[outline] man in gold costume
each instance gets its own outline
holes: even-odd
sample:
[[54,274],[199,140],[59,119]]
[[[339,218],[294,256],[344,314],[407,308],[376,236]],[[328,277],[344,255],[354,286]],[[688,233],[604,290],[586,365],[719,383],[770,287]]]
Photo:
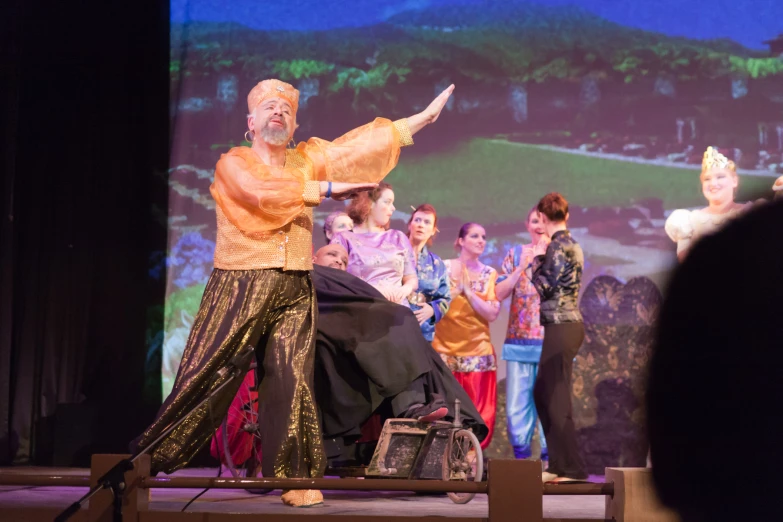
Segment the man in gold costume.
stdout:
[[[326,462],[313,390],[314,340],[317,312],[314,288],[311,280],[313,209],[323,199],[373,187],[395,167],[402,147],[413,144],[412,136],[439,116],[455,86],[448,87],[422,113],[393,122],[381,117],[330,142],[315,137],[288,150],[295,130],[299,92],[289,84],[271,78],[257,84],[248,95],[248,137],[252,147],[235,147],[219,158],[211,191],[216,203],[217,233],[214,266],[196,316],[172,391],[160,409],[157,419],[134,443],[136,451],[144,449],[166,429],[194,407],[217,385],[215,375],[246,345],[255,346],[260,380],[259,407],[263,453],[262,469],[265,476],[307,478],[323,476]],[[153,472],[171,472],[184,466],[211,437],[236,393],[241,379],[237,379],[212,401],[211,407],[202,406],[151,451]],[[286,505],[307,506],[323,502],[321,492],[313,490],[288,490],[281,497]]]

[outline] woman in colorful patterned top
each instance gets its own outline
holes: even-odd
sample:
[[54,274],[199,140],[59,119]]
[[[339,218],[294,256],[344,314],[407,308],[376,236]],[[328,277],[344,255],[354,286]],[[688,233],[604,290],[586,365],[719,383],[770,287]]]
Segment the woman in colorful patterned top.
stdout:
[[683,209],[675,210],[667,219],[665,225],[666,232],[677,245],[677,253],[679,261],[683,259],[691,245],[701,237],[716,231],[727,222],[752,207],[753,203],[735,203],[735,194],[739,181],[735,164],[719,152],[716,148],[708,147],[703,156],[701,177],[702,192],[709,205],[705,208],[691,211]]
[[419,285],[418,292],[409,295],[409,302],[421,326],[423,336],[432,343],[435,325],[448,311],[451,300],[447,271],[444,263],[440,257],[428,250],[437,231],[437,214],[435,208],[428,204],[423,204],[415,209],[408,223],[409,239],[413,248]]
[[495,294],[497,271],[479,261],[486,245],[486,233],[483,227],[475,223],[467,223],[461,227],[455,247],[459,252],[459,258],[444,261],[448,272],[452,299],[449,311],[436,326],[432,345],[474,402],[489,430],[487,438],[482,441],[481,447],[485,448],[491,443],[496,413],[496,388],[497,384],[495,351],[491,343],[489,323],[495,320],[499,314],[500,306]]
[[537,208],[541,216],[547,234],[552,239],[548,246],[540,242],[534,249],[534,259],[526,272],[541,298],[540,319],[545,331],[538,373],[534,388],[534,399],[548,445],[549,466],[542,476],[544,482],[580,481],[588,477],[578,449],[572,413],[571,392],[571,378],[573,361],[584,339],[584,327],[578,301],[581,285],[584,257],[581,248],[567,229],[568,203],[560,193],[550,193],[542,198]]
[[531,239],[531,244],[513,246],[503,261],[502,272],[498,279],[496,292],[499,302],[511,295],[507,335],[502,350],[502,359],[507,361],[506,394],[507,429],[515,458],[531,458],[531,443],[536,425],[538,424],[542,461],[547,459],[546,440],[538,419],[533,396],[533,390],[541,354],[544,330],[540,323],[540,299],[535,287],[524,272],[533,259],[533,248],[540,242],[549,243],[538,209],[534,206],[528,213],[526,227]]
[[331,242],[340,244],[349,252],[349,258],[347,271],[375,287],[380,293],[390,301],[407,306],[409,295],[418,289],[418,282],[412,245],[404,233],[398,230],[387,230],[394,210],[394,193],[389,183],[381,182],[374,190],[358,194],[352,201],[348,208],[348,213],[355,225],[353,231],[344,231],[336,235]]

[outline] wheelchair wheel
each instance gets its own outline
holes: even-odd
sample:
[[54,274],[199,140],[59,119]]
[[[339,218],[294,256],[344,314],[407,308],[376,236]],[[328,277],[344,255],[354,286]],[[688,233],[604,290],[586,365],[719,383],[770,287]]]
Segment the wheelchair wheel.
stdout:
[[[250,377],[244,380],[230,406],[227,414],[220,427],[221,460],[234,478],[253,478],[260,475],[261,465],[260,427],[258,411],[258,397],[254,378]],[[248,491],[255,494],[267,494],[271,489],[249,489]]]
[[[453,432],[445,451],[442,464],[443,480],[477,482],[481,481],[483,474],[483,454],[478,440],[471,430],[460,429]],[[454,503],[463,504],[470,502],[474,497],[476,493],[458,493],[448,492],[448,496]]]

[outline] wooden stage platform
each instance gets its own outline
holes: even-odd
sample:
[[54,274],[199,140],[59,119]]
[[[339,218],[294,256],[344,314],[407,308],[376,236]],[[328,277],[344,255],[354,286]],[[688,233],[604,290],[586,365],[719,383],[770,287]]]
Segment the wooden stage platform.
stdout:
[[[390,517],[462,517],[475,520],[486,520],[488,516],[487,495],[478,494],[469,504],[457,505],[445,496],[427,496],[404,492],[324,491],[325,504],[311,508],[300,509],[284,506],[280,500],[280,490],[264,495],[255,495],[242,490],[223,489],[209,491],[188,507],[187,513],[238,513],[276,515],[337,515],[370,517],[378,519]],[[30,522],[30,511],[64,509],[87,492],[87,488],[66,487],[0,486],[0,519],[4,522]],[[549,519],[604,520],[605,498],[600,496],[570,496],[548,496],[544,498],[544,517]],[[150,512],[178,512],[200,491],[189,489],[160,489],[151,491]],[[33,474],[50,473],[89,476],[90,469],[31,468],[6,468],[0,472],[28,473]],[[172,475],[183,477],[215,477],[218,469],[183,469]],[[603,476],[590,478],[602,482]],[[207,520],[195,516],[193,520]]]
[[[607,477],[591,476],[592,484],[576,487],[561,485],[541,485],[540,463],[531,461],[498,461],[490,463],[489,488],[482,482],[485,493],[478,493],[468,504],[456,504],[444,494],[418,494],[407,491],[392,491],[394,484],[398,489],[410,487],[423,488],[420,481],[409,481],[410,486],[394,479],[376,480],[328,479],[343,490],[323,489],[325,504],[308,508],[292,508],[281,504],[280,489],[264,495],[250,493],[234,481],[211,481],[217,474],[217,469],[187,469],[171,474],[171,483],[164,474],[146,482],[145,466],[137,467],[124,476],[130,488],[123,502],[124,522],[248,522],[258,520],[269,522],[291,522],[301,520],[309,522],[430,522],[435,516],[445,522],[580,522],[613,520],[624,522],[670,521],[675,520],[660,511],[651,489],[649,469],[607,468]],[[0,522],[51,522],[63,510],[86,494],[89,488],[78,485],[92,483],[123,456],[93,456],[93,469],[25,467],[0,468]],[[111,493],[103,489],[91,500],[96,506],[83,506],[70,521],[75,522],[111,522]],[[201,490],[184,487],[208,483],[219,487],[208,491],[182,512],[183,508]],[[344,490],[381,487],[389,490],[367,491]]]

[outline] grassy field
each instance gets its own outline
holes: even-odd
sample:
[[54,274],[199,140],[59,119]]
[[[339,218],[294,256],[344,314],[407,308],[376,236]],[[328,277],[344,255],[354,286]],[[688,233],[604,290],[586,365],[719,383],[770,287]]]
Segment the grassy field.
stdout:
[[[424,156],[403,155],[399,164],[387,179],[395,188],[397,207],[404,212],[412,205],[428,202],[434,205],[442,216],[457,216],[464,220],[476,220],[486,224],[522,220],[526,211],[546,192],[561,191],[572,204],[584,207],[605,206],[625,206],[645,197],[663,199],[665,208],[693,207],[703,203],[697,171],[572,154],[544,149],[529,145],[484,139],[476,139],[460,144],[451,150]],[[745,176],[741,182],[738,200],[743,201],[755,194],[769,191],[774,178]]]

